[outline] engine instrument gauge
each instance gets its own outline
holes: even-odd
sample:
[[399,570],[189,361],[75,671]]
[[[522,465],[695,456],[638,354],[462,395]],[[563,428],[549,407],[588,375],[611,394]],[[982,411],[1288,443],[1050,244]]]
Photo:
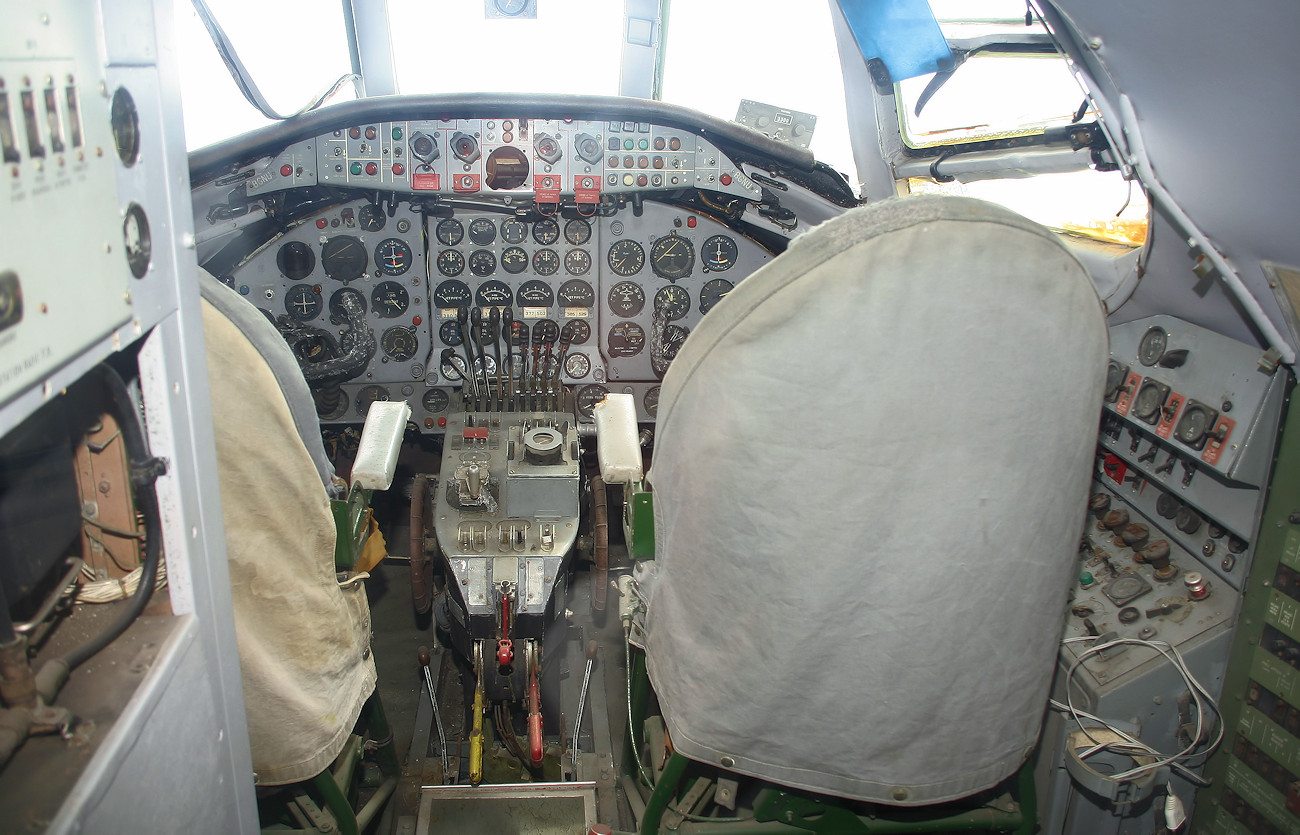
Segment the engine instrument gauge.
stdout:
[[668,285],[661,288],[655,295],[653,308],[656,313],[664,315],[671,322],[682,318],[689,312],[691,305],[690,293],[677,285]]
[[343,307],[343,299],[349,296],[353,297],[364,313],[367,309],[366,297],[360,291],[353,288],[344,288],[334,292],[331,296],[329,303],[329,311],[331,315],[331,321],[341,325],[346,319],[346,313]]
[[442,246],[456,246],[464,239],[464,226],[457,220],[453,218],[448,218],[439,222],[435,229],[436,238]]
[[470,271],[475,275],[481,277],[486,277],[492,275],[496,268],[496,257],[490,250],[482,249],[471,251],[468,261]]
[[1151,424],[1155,424],[1169,392],[1169,387],[1156,381],[1149,379],[1142,383],[1133,402],[1131,412],[1137,418]]
[[1198,449],[1203,447],[1210,431],[1218,417],[1218,412],[1199,402],[1189,400],[1175,428],[1174,433],[1175,438],[1183,443]]
[[588,282],[578,279],[572,279],[564,282],[560,287],[557,294],[558,303],[561,307],[590,308],[595,305],[595,291]]
[[412,250],[403,240],[396,238],[390,238],[382,241],[376,246],[374,256],[376,265],[384,274],[396,276],[405,273],[410,267],[412,263]]
[[734,288],[733,284],[725,279],[717,278],[706,282],[700,289],[699,307],[701,314],[706,314]]
[[627,357],[634,356],[640,353],[645,345],[646,337],[644,329],[639,325],[633,322],[619,322],[610,329],[607,341],[610,355],[616,357]]
[[301,321],[305,321],[313,319],[319,314],[323,304],[321,295],[313,285],[305,284],[298,284],[291,287],[285,295],[285,306],[286,312],[291,318]]
[[433,388],[426,391],[422,398],[421,403],[427,413],[436,414],[446,410],[450,404],[450,400],[449,396],[445,390],[437,388]]
[[382,208],[373,204],[367,204],[360,209],[358,215],[358,223],[362,230],[369,232],[377,232],[382,230],[386,224],[386,217]]
[[607,255],[607,261],[612,271],[621,276],[630,276],[639,272],[643,265],[645,256],[644,250],[638,242],[628,239],[616,241],[609,249]]
[[662,348],[664,359],[670,363],[675,358],[690,332],[688,328],[676,325],[668,325],[664,332]]
[[519,307],[551,307],[554,301],[553,293],[549,285],[541,280],[534,279],[525,282],[520,286],[516,294],[516,302]]
[[560,232],[558,224],[553,218],[544,218],[533,224],[532,235],[535,242],[540,245],[545,246],[551,246],[558,240]]
[[594,407],[603,400],[609,394],[609,390],[601,385],[593,384],[585,386],[578,391],[575,400],[575,406],[579,414],[583,417],[590,419],[593,413]]
[[657,411],[661,391],[661,387],[657,385],[650,388],[645,394],[643,398],[643,406],[650,417],[657,417]]
[[536,251],[533,257],[533,269],[539,275],[549,276],[557,272],[560,265],[560,258],[554,249],[544,248]]
[[587,221],[579,218],[575,218],[566,222],[564,229],[564,235],[567,242],[575,246],[580,246],[585,244],[591,239],[591,228]]
[[294,282],[305,278],[311,274],[315,267],[316,261],[315,255],[311,248],[305,243],[295,241],[284,244],[277,253],[276,260],[278,268],[284,277]]
[[587,377],[591,369],[591,362],[588,356],[583,353],[571,353],[566,357],[564,367],[564,373],[572,379],[583,379]]
[[396,318],[404,313],[409,305],[409,296],[405,288],[399,283],[395,281],[384,281],[376,285],[371,295],[372,309],[376,316],[388,319]]
[[1166,331],[1157,326],[1149,329],[1141,339],[1138,350],[1139,361],[1146,366],[1155,366],[1164,354],[1167,346],[1168,338]]
[[394,361],[401,362],[410,361],[416,354],[418,350],[418,340],[413,330],[403,326],[395,326],[385,330],[381,337],[381,347],[385,354]]
[[1109,402],[1115,402],[1118,398],[1122,386],[1128,375],[1128,367],[1111,359],[1108,364],[1104,395],[1104,399]]
[[391,400],[390,395],[387,389],[379,385],[370,385],[363,388],[357,393],[355,410],[358,415],[363,417],[367,415],[370,407],[374,402]]
[[592,259],[587,251],[579,249],[574,249],[567,252],[564,261],[565,268],[568,273],[572,275],[578,276],[586,274],[590,269],[592,265]]
[[348,235],[341,235],[328,240],[322,247],[321,262],[326,274],[333,279],[346,282],[359,278],[366,273],[369,261],[368,254],[365,247],[357,237]]
[[676,281],[689,275],[693,268],[695,257],[694,247],[690,240],[673,232],[668,235],[660,238],[652,244],[650,253],[651,267],[655,274],[672,281]]
[[610,290],[608,296],[608,303],[611,309],[618,315],[625,318],[636,316],[643,308],[646,300],[644,292],[639,284],[629,281],[623,281],[614,285]]
[[701,256],[706,269],[712,271],[724,271],[735,265],[738,254],[738,246],[730,236],[720,234],[712,236],[705,241],[701,248]]
[[456,276],[462,273],[465,267],[465,257],[457,250],[449,249],[441,252],[437,259],[437,265],[440,272],[445,275],[450,276]]
[[444,344],[455,347],[462,344],[462,337],[458,322],[455,320],[446,320],[440,325],[438,333],[440,339]]
[[471,221],[468,228],[468,235],[471,242],[479,246],[486,246],[496,241],[497,229],[495,223],[491,218],[479,217]]
[[501,227],[501,236],[507,243],[514,244],[522,243],[526,238],[528,234],[528,227],[526,223],[516,218],[510,218],[502,222]]
[[444,379],[450,382],[462,381],[463,377],[455,366],[449,363],[440,363],[440,371]]
[[484,307],[511,305],[513,294],[509,286],[498,280],[491,280],[480,285],[476,295],[477,304]]
[[518,274],[524,271],[529,266],[529,258],[527,252],[519,246],[512,246],[507,248],[502,252],[501,259],[501,266],[508,274]]
[[591,335],[591,326],[585,321],[580,319],[570,320],[572,327],[572,345],[581,345],[586,343]]
[[473,295],[471,290],[464,282],[457,280],[448,280],[440,283],[435,290],[434,297],[435,306],[439,308],[448,308],[469,307],[473,301]]

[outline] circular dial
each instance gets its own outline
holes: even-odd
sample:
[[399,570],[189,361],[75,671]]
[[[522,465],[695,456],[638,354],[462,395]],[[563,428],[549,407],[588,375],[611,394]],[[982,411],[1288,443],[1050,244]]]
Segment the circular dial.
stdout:
[[544,218],[533,224],[532,235],[535,242],[540,245],[545,246],[551,246],[558,240],[560,232],[558,224],[553,218]]
[[501,266],[508,274],[517,274],[523,272],[529,266],[529,258],[527,252],[522,248],[515,246],[507,247],[502,253],[501,258]]
[[435,228],[436,238],[442,246],[456,246],[464,239],[464,228],[460,221],[453,218],[448,218],[439,222]]
[[591,326],[584,320],[578,319],[576,320],[571,320],[572,328],[572,339],[571,344],[576,345],[581,345],[586,343],[591,335]]
[[485,246],[490,244],[496,239],[497,231],[495,223],[492,219],[484,217],[474,218],[469,225],[468,234],[471,242],[479,246]]
[[358,221],[359,225],[364,231],[373,232],[381,231],[386,226],[386,217],[381,207],[371,204],[367,204],[361,208],[358,214]]
[[645,394],[643,398],[643,405],[648,415],[653,418],[657,416],[661,387],[657,385],[649,389]]
[[390,400],[389,392],[383,386],[375,385],[370,385],[361,389],[356,396],[356,413],[360,416],[366,416],[373,402]]
[[563,307],[584,308],[592,308],[595,303],[595,291],[588,282],[578,279],[572,279],[564,282],[560,287],[557,294],[559,305]]
[[675,285],[668,285],[661,288],[656,294],[654,301],[654,311],[665,316],[671,322],[682,318],[689,312],[691,304],[690,293],[684,289]]
[[375,264],[384,274],[396,276],[405,273],[410,267],[412,263],[412,250],[403,240],[389,237],[375,247]]
[[534,279],[525,282],[520,286],[516,294],[517,303],[519,307],[550,307],[554,301],[553,293],[549,285],[541,280]]
[[353,297],[363,312],[367,310],[367,304],[365,296],[358,290],[351,288],[344,288],[334,292],[331,296],[329,303],[329,311],[331,315],[331,320],[341,325],[346,319],[346,313],[343,307],[343,299],[348,296]]
[[376,285],[371,295],[372,309],[377,316],[389,319],[398,317],[407,310],[409,303],[409,297],[407,291],[400,283],[393,281],[384,281]]
[[689,240],[674,233],[670,234],[657,240],[652,244],[650,256],[652,269],[658,275],[671,281],[675,281],[690,274],[694,264],[695,255],[693,245]]
[[407,362],[415,356],[418,350],[418,340],[412,329],[401,326],[395,326],[385,330],[381,337],[381,347],[387,356],[397,362]]
[[566,271],[572,275],[578,276],[586,274],[590,269],[592,265],[592,260],[590,255],[585,250],[573,249],[566,254],[564,261]]
[[421,401],[424,408],[427,412],[434,414],[440,413],[448,408],[450,401],[449,395],[442,389],[434,388],[427,391],[423,396]]
[[449,249],[441,252],[437,259],[437,265],[440,272],[445,275],[450,276],[456,276],[462,273],[465,267],[465,257],[457,250]]
[[699,306],[701,314],[707,313],[733,289],[734,285],[726,279],[717,278],[707,282],[701,287],[700,292]]
[[575,405],[579,414],[586,418],[591,418],[595,406],[609,394],[609,390],[603,386],[593,384],[585,386],[579,390],[576,396]]
[[476,295],[476,300],[479,305],[484,307],[495,306],[506,306],[512,303],[513,294],[509,286],[498,280],[491,280],[480,285]]
[[528,232],[527,224],[516,218],[510,218],[502,222],[501,229],[501,236],[507,243],[514,244],[522,243],[526,239]]
[[535,251],[533,258],[533,267],[535,272],[539,275],[552,275],[558,271],[560,264],[560,259],[557,253],[553,249],[545,248]]
[[591,368],[591,363],[589,357],[583,353],[571,353],[565,358],[564,373],[572,379],[585,379],[590,372]]
[[630,276],[639,272],[643,265],[645,256],[644,250],[638,242],[627,239],[623,239],[614,243],[607,252],[607,261],[612,271],[621,276]]
[[1127,376],[1127,369],[1123,366],[1111,359],[1108,365],[1104,395],[1106,400],[1114,400],[1117,396],[1119,391]]
[[1185,408],[1181,417],[1174,431],[1175,437],[1180,441],[1191,446],[1197,446],[1202,443],[1211,427],[1212,416],[1207,408],[1198,404],[1191,404]]
[[608,302],[611,309],[618,315],[627,318],[637,315],[643,308],[646,300],[644,292],[639,284],[629,281],[624,281],[616,284],[610,289],[608,296]]
[[711,271],[722,271],[730,268],[735,264],[738,253],[738,248],[734,240],[728,236],[719,234],[708,238],[701,247],[701,255],[705,268]]
[[611,328],[608,335],[608,346],[611,357],[629,357],[639,354],[645,345],[646,337],[644,329],[638,324],[631,322],[620,322]]
[[676,325],[668,325],[665,329],[663,339],[663,356],[666,361],[671,362],[677,355],[680,349],[690,332],[688,328]]
[[1167,346],[1167,334],[1161,327],[1152,327],[1144,335],[1140,342],[1138,350],[1138,357],[1141,363],[1146,366],[1154,366],[1164,354]]
[[1158,385],[1148,381],[1143,383],[1134,400],[1132,407],[1132,412],[1136,417],[1151,422],[1162,404],[1161,389]]
[[482,277],[490,276],[496,269],[496,257],[491,251],[484,249],[471,251],[468,261],[469,268],[472,273],[477,276]]
[[585,244],[591,239],[591,228],[587,221],[579,218],[575,218],[566,222],[564,229],[564,235],[567,242],[575,246],[580,246]]
[[473,301],[473,295],[471,290],[464,282],[457,280],[448,280],[440,283],[435,290],[434,298],[435,306],[441,308],[448,308],[469,307]]
[[285,305],[286,313],[295,320],[305,321],[313,319],[320,313],[323,302],[320,294],[313,285],[303,284],[298,284],[291,287],[285,297]]
[[455,347],[462,344],[462,337],[458,322],[455,320],[446,320],[440,326],[438,331],[440,340],[445,344]]
[[369,261],[365,246],[357,237],[344,235],[331,238],[322,246],[321,262],[327,275],[336,280],[347,282],[365,275]]
[[455,366],[449,363],[440,363],[440,370],[443,378],[450,382],[454,382],[462,380],[462,376]]
[[315,267],[316,261],[315,254],[307,244],[295,241],[284,244],[277,253],[276,262],[280,271],[285,278],[295,281],[305,278],[311,274]]

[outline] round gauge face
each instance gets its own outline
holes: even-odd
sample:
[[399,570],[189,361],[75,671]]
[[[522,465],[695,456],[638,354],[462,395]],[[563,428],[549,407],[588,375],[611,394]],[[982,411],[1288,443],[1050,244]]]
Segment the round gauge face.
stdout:
[[384,281],[376,285],[371,295],[372,309],[377,316],[388,319],[396,318],[404,313],[409,305],[409,296],[406,290],[400,283],[393,281]]
[[390,401],[389,392],[383,386],[375,385],[363,387],[357,394],[355,412],[360,416],[367,416],[370,406],[376,401]]
[[303,284],[298,284],[291,287],[285,297],[285,306],[286,312],[291,318],[302,321],[312,320],[320,313],[323,303],[321,295],[313,285]]
[[508,274],[517,274],[523,272],[529,266],[529,258],[527,252],[521,248],[516,246],[512,246],[505,249],[501,255],[501,266]]
[[436,414],[446,410],[450,403],[450,398],[446,391],[442,389],[434,388],[426,391],[421,400],[422,405],[426,412]]
[[475,275],[480,277],[484,277],[492,275],[496,268],[496,257],[490,250],[480,249],[471,252],[468,261],[470,271]]
[[589,339],[591,335],[591,327],[585,320],[577,319],[570,322],[572,326],[572,345],[581,345],[586,343]]
[[643,398],[643,406],[650,417],[657,417],[657,411],[661,389],[661,387],[656,385],[649,389],[645,394]]
[[485,307],[511,305],[513,294],[509,286],[498,280],[493,280],[481,284],[475,297],[478,305]]
[[1147,381],[1141,387],[1133,402],[1132,411],[1135,416],[1149,422],[1154,422],[1154,418],[1162,404],[1161,391],[1160,387]]
[[526,223],[516,218],[510,218],[502,222],[501,229],[501,236],[507,243],[514,244],[522,243],[526,239],[528,232],[528,228]]
[[560,264],[560,259],[555,250],[547,248],[536,250],[533,259],[533,269],[539,275],[552,275],[558,271]]
[[603,400],[609,394],[609,390],[603,386],[594,384],[585,386],[578,391],[575,401],[575,406],[579,414],[588,419],[592,417],[594,407]]
[[656,294],[653,308],[656,314],[662,314],[671,322],[682,318],[689,312],[691,305],[690,293],[682,288],[675,285],[668,285],[661,288]]
[[284,244],[277,253],[276,261],[281,274],[287,279],[295,281],[305,278],[311,274],[315,267],[316,259],[314,252],[307,244],[295,241]]
[[369,261],[365,246],[357,237],[344,235],[331,238],[322,246],[321,263],[327,275],[336,280],[347,282],[365,275]]
[[440,272],[445,275],[450,276],[456,276],[462,273],[465,267],[465,257],[457,250],[449,249],[441,252],[437,259],[437,265]]
[[441,308],[450,308],[469,307],[473,301],[473,295],[471,290],[464,282],[457,280],[448,280],[440,283],[435,290],[434,297],[435,306]]
[[403,240],[389,237],[375,247],[375,264],[384,274],[396,276],[405,273],[410,267],[412,263],[412,250]]
[[1167,334],[1161,327],[1151,327],[1142,338],[1138,350],[1138,357],[1141,363],[1146,366],[1154,366],[1164,354],[1167,346]]
[[552,291],[548,283],[534,279],[525,282],[520,286],[516,294],[516,302],[519,307],[550,307],[555,302]]
[[630,318],[640,313],[644,306],[646,300],[644,292],[639,284],[629,281],[625,281],[615,284],[610,290],[608,296],[608,303],[611,309],[618,315],[625,318]]
[[454,382],[462,380],[462,376],[455,366],[450,363],[440,363],[440,371],[444,379],[450,382]]
[[407,327],[395,326],[385,330],[381,337],[381,347],[387,357],[398,362],[407,362],[414,358],[418,350],[418,340],[414,332]]
[[650,258],[653,271],[658,275],[671,281],[677,280],[690,275],[695,259],[694,246],[689,240],[674,233],[672,233],[655,241],[651,247]]
[[584,275],[589,271],[592,265],[592,260],[590,254],[584,250],[576,249],[568,251],[564,259],[564,265],[566,270],[569,274],[577,276]]
[[591,308],[595,303],[595,292],[590,284],[584,280],[572,279],[564,282],[558,290],[557,297],[560,307]]
[[615,274],[622,276],[630,276],[639,272],[644,263],[645,255],[644,250],[638,242],[627,239],[616,241],[609,249],[607,255],[607,262]]
[[672,361],[677,355],[682,345],[685,341],[689,334],[689,329],[678,325],[668,325],[665,329],[663,340],[663,346],[664,356],[667,361]]
[[702,314],[708,313],[715,305],[733,289],[734,285],[726,279],[717,278],[707,282],[701,287],[699,305]]
[[532,329],[532,341],[544,344],[553,344],[557,341],[560,331],[558,324],[554,321],[549,319],[542,319],[534,322]]
[[591,362],[588,356],[583,353],[572,353],[565,358],[564,372],[570,379],[583,379],[587,377],[591,369]]
[[735,264],[738,253],[737,243],[727,235],[714,235],[707,239],[701,247],[701,256],[705,269],[712,271],[720,271],[727,270]]
[[346,312],[343,307],[343,299],[350,296],[358,303],[363,312],[367,310],[367,304],[365,296],[358,290],[351,288],[344,288],[334,292],[331,296],[329,303],[329,310],[332,321],[341,324],[346,320]]
[[358,223],[362,230],[369,232],[377,232],[382,230],[386,224],[386,217],[382,208],[372,204],[367,204],[361,208],[358,214]]
[[462,344],[462,337],[458,322],[455,320],[446,320],[440,326],[438,331],[440,340],[445,344],[454,347]]
[[468,235],[472,243],[479,246],[486,246],[496,241],[497,229],[495,223],[491,218],[479,217],[470,222],[468,229]]
[[464,239],[464,228],[460,221],[453,218],[448,218],[439,222],[435,229],[436,238],[442,246],[457,246]]
[[558,240],[560,232],[558,224],[553,218],[545,218],[538,221],[533,224],[532,235],[535,242],[540,245],[545,246],[551,246]]
[[588,222],[579,218],[568,220],[564,227],[564,236],[567,242],[575,246],[580,246],[585,244],[591,239],[591,228]]
[[1108,366],[1105,388],[1105,399],[1110,400],[1114,400],[1127,376],[1127,369],[1123,366],[1111,359]]
[[611,357],[627,357],[634,356],[640,353],[645,345],[646,337],[644,329],[638,324],[631,322],[620,322],[611,328],[608,335],[608,346]]
[[1211,427],[1211,415],[1205,407],[1198,404],[1193,404],[1186,407],[1174,431],[1175,437],[1180,441],[1188,445],[1195,446],[1202,443]]

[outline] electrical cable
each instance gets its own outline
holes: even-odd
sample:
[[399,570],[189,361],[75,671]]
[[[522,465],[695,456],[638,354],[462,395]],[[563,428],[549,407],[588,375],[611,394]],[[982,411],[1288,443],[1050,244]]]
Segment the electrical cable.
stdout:
[[655,785],[648,775],[644,765],[641,760],[636,735],[634,731],[634,723],[632,711],[631,684],[632,675],[631,656],[630,624],[624,627],[625,637],[625,655],[626,687],[628,722],[628,731],[633,755],[639,775],[644,784],[651,788]]

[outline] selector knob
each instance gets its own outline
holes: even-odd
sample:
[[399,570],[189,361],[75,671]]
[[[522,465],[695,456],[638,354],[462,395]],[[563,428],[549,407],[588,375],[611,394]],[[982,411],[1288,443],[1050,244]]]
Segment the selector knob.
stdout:
[[1109,511],[1101,517],[1101,522],[1104,527],[1113,531],[1117,531],[1129,523],[1130,517],[1127,509],[1121,508]]
[[1200,529],[1202,522],[1201,517],[1193,510],[1190,507],[1184,506],[1178,512],[1175,519],[1175,526],[1181,531],[1188,534],[1194,534]]
[[563,438],[559,430],[549,427],[539,427],[528,431],[524,436],[524,458],[530,463],[540,465],[556,464],[562,460],[563,444]]
[[1189,598],[1193,600],[1205,600],[1210,594],[1209,584],[1200,572],[1189,572],[1184,579],[1184,583],[1187,588]]
[[1110,496],[1105,493],[1094,493],[1089,500],[1089,510],[1096,518],[1101,519],[1110,508],[1111,502]]
[[1149,528],[1146,524],[1140,523],[1131,523],[1124,527],[1120,533],[1121,537],[1126,545],[1135,550],[1139,550],[1146,546],[1149,540]]

